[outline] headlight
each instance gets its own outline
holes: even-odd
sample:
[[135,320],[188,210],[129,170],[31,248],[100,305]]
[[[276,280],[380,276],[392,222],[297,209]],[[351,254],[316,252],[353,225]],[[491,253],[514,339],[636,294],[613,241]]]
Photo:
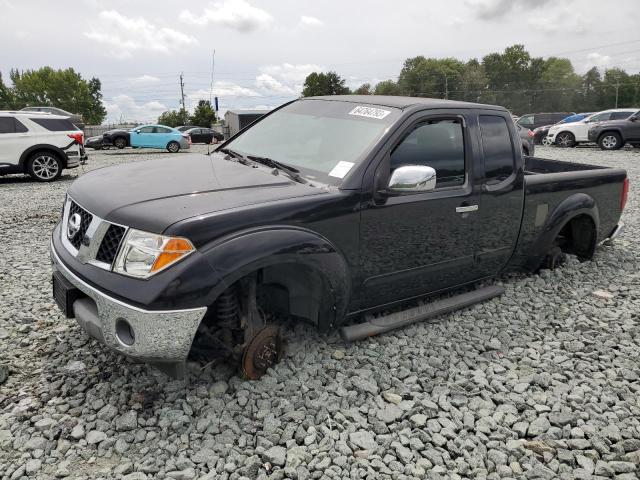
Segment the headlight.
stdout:
[[189,240],[184,238],[165,236],[133,229],[129,229],[124,239],[115,263],[114,271],[126,275],[139,278],[147,278],[172,265],[194,252],[195,248]]

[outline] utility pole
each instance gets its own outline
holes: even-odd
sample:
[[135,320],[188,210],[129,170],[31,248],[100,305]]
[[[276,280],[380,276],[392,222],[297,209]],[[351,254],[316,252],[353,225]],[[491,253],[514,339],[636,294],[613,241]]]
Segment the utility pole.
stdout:
[[215,56],[215,49],[213,50],[212,59],[211,76],[210,89],[209,102],[211,106],[212,104],[212,93],[214,81],[214,76]]
[[447,99],[448,99],[448,78],[446,72],[444,72],[445,84],[445,94],[444,98]]
[[182,109],[183,123],[186,123],[186,117],[185,119],[186,113],[186,107],[185,102],[184,87],[183,76],[183,72],[181,72],[180,77],[181,99]]
[[616,89],[615,103],[615,107],[613,108],[618,108],[618,97],[619,89],[620,83],[619,85],[619,80],[618,80],[615,87]]

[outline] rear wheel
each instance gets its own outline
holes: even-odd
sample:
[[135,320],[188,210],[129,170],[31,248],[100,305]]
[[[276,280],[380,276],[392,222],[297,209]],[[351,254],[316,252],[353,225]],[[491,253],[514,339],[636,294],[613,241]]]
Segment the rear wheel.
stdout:
[[572,133],[568,132],[562,132],[556,136],[556,145],[560,147],[567,148],[575,146],[575,137]]
[[114,141],[113,143],[115,147],[119,148],[117,149],[122,149],[126,147],[127,143],[125,138],[121,137],[117,137]]
[[602,150],[615,150],[619,149],[623,146],[621,137],[618,133],[614,132],[608,132],[600,136],[598,140],[598,144]]
[[544,146],[550,146],[552,143],[549,139],[547,135],[545,135],[541,140],[541,144]]
[[167,147],[166,147],[168,151],[172,153],[176,153],[179,152],[180,148],[180,144],[179,143],[175,141],[172,141],[168,143]]
[[40,182],[50,182],[55,180],[61,176],[62,170],[62,162],[56,155],[50,152],[37,152],[30,157],[27,164],[27,171],[31,177]]

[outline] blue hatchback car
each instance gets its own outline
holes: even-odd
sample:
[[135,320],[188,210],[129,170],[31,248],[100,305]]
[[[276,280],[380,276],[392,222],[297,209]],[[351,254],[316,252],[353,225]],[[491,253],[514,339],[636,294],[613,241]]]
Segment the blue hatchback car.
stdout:
[[190,139],[188,135],[181,132],[176,129],[162,125],[144,125],[135,128],[130,131],[130,143],[132,147],[145,148],[157,148],[166,149],[172,153],[176,153],[181,149],[186,149],[190,148]]

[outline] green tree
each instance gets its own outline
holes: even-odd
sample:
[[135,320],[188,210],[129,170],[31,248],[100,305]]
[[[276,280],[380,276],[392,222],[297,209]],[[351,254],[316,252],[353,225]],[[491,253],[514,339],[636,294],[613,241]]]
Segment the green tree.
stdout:
[[593,67],[583,75],[581,79],[581,91],[576,100],[578,110],[585,112],[592,112],[602,110],[604,105],[602,83],[602,77],[597,67]]
[[26,106],[54,106],[75,113],[80,113],[87,124],[100,124],[106,116],[106,111],[102,103],[101,84],[97,78],[93,78],[88,81],[83,79],[80,74],[70,68],[62,70],[55,70],[50,67],[43,67],[37,70],[31,70],[19,71],[14,69],[10,71],[10,77],[13,85],[11,89],[13,100],[14,108],[22,108]]
[[190,120],[190,124],[195,126],[206,127],[210,127],[216,120],[216,114],[209,101],[207,100],[200,100],[198,103]]
[[460,98],[464,92],[461,81],[465,68],[461,61],[451,58],[438,59],[421,56],[406,59],[399,76],[398,84],[402,93],[406,95],[440,98]]
[[163,112],[158,118],[157,123],[163,125],[170,127],[175,127],[187,124],[189,123],[188,113],[182,109],[178,110],[172,110]]
[[3,81],[1,71],[0,73],[0,109],[8,110],[14,108],[13,103],[14,103],[11,89],[6,86]]
[[304,97],[326,95],[342,95],[350,93],[349,88],[345,85],[345,80],[340,77],[337,73],[331,71],[327,73],[320,72],[322,73],[313,72],[307,76],[304,83],[302,94]]
[[400,88],[396,82],[392,80],[385,80],[377,83],[373,92],[377,95],[401,95]]
[[371,95],[372,93],[371,88],[371,84],[369,83],[364,83],[353,92],[354,94],[361,95]]

